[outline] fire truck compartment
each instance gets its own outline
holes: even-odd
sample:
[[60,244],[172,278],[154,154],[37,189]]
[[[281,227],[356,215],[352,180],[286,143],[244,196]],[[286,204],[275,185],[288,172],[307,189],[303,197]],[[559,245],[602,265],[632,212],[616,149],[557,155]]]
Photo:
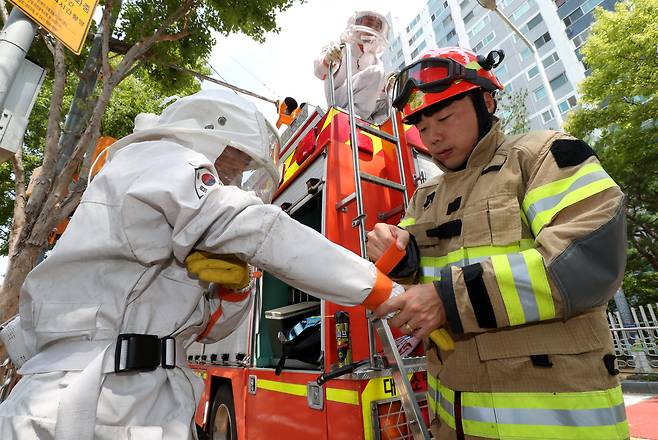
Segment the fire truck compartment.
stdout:
[[[307,293],[294,288],[265,271],[262,280],[262,292],[258,330],[256,337],[256,367],[275,368],[282,354],[282,344],[279,333],[286,337],[292,328],[303,319],[320,315],[321,305],[320,300]],[[316,195],[308,200],[291,214],[291,217],[303,224],[319,232],[322,230],[322,195],[320,190]],[[286,359],[285,369],[321,370],[321,366],[293,359]]]

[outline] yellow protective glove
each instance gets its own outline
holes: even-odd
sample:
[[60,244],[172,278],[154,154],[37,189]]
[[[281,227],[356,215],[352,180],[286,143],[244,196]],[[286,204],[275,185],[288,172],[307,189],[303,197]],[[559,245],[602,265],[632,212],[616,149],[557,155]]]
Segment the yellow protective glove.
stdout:
[[249,267],[246,263],[231,255],[218,255],[207,252],[199,251],[193,251],[185,260],[187,270],[203,281],[216,283],[228,289],[241,289],[249,285],[250,279]]

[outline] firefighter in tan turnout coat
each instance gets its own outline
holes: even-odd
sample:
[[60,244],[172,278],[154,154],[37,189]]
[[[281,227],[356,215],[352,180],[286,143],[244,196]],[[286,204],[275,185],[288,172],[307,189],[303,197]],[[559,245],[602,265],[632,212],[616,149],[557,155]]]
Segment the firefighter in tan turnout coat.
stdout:
[[399,227],[380,223],[368,234],[368,253],[374,260],[394,241],[400,249],[407,248],[407,258],[396,267],[393,275],[417,284],[404,295],[386,302],[376,311],[380,315],[399,309],[400,313],[390,322],[409,334],[425,337],[435,328],[446,327],[455,340],[454,350],[445,351],[429,343],[428,354],[429,404],[433,419],[431,429],[438,439],[625,439],[629,437],[621,389],[617,379],[611,338],[604,312],[607,303],[621,284],[626,256],[624,194],[600,165],[592,149],[584,142],[555,131],[536,131],[517,136],[505,136],[495,116],[494,92],[503,87],[491,71],[505,55],[497,50],[485,58],[461,47],[426,51],[418,61],[402,69],[394,90],[394,106],[401,110],[406,122],[416,125],[423,141],[444,173],[419,186]]

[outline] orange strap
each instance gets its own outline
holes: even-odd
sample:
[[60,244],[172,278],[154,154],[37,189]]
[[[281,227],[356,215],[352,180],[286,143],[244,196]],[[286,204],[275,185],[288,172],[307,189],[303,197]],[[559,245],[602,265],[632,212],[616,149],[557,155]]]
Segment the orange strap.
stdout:
[[209,321],[206,327],[201,334],[200,333],[196,339],[195,340],[200,341],[206,337],[206,336],[214,326],[219,319],[222,315],[222,310],[221,305],[211,316]]
[[386,274],[390,273],[397,264],[404,258],[406,254],[406,250],[399,250],[394,241],[384,253],[377,261],[374,265],[381,271]]
[[390,278],[379,270],[378,269],[376,279],[371,291],[362,304],[368,309],[373,310],[388,299],[393,287],[393,283]]
[[223,287],[218,288],[218,296],[223,300],[229,302],[240,302],[247,298],[251,292],[251,289],[248,289],[243,292],[237,291]]

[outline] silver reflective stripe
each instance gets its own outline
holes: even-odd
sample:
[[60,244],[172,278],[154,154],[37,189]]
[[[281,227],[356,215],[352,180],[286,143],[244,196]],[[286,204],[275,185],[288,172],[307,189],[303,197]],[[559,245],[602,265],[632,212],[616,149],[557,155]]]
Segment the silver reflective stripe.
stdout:
[[540,425],[586,427],[611,425],[623,422],[626,417],[623,403],[611,408],[605,408],[574,410],[529,409],[519,408],[501,408],[475,407],[462,407],[464,420],[476,421],[490,423],[524,425]]
[[489,257],[474,257],[472,258],[467,258],[461,259],[457,261],[448,263],[444,266],[421,266],[421,272],[422,276],[429,277],[440,278],[441,276],[440,271],[445,267],[450,267],[454,266],[459,267],[463,267],[470,264],[474,264],[480,262],[484,260]]
[[529,224],[532,224],[538,213],[554,208],[566,195],[575,190],[596,181],[609,177],[607,173],[603,170],[587,174],[577,179],[566,189],[562,192],[539,200],[529,206],[526,213]]
[[524,258],[522,254],[517,253],[507,255],[513,275],[515,285],[525,316],[525,322],[536,322],[540,320],[534,291],[531,282],[529,271]]
[[438,398],[440,400],[437,400],[438,404],[449,414],[453,417],[454,417],[454,405],[447,399],[437,390]]

